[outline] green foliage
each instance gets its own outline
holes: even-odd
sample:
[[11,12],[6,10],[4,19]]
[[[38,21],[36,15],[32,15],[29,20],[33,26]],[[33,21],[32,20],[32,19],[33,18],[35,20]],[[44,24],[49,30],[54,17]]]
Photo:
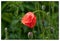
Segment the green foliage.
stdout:
[[[20,1],[22,2],[17,1],[11,2],[13,1],[8,2],[10,1],[5,2],[7,1],[2,1],[1,4],[1,23],[2,21],[1,26],[1,39],[6,39],[6,36],[8,40],[9,39],[29,39],[28,36],[28,32],[33,32],[33,39],[42,39],[40,40],[44,39],[42,40],[47,39],[47,40],[52,39],[59,39],[59,2],[55,1],[54,3],[53,1],[49,2],[48,1],[46,2],[43,1],[39,2],[32,2],[34,1],[28,2],[24,2]],[[34,12],[34,14],[35,14],[37,18],[37,22],[34,28],[32,29],[29,28],[21,23],[21,20],[24,15],[28,12],[30,11],[30,12]],[[5,28],[7,28],[7,32],[6,31],[5,33]],[[7,35],[5,34],[7,33]]]

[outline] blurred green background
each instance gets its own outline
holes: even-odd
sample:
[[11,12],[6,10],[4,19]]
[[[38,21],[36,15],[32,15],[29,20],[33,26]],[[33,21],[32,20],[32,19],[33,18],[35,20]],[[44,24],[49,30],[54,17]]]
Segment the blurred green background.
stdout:
[[[27,1],[23,2],[25,1],[1,1],[1,39],[9,39],[7,40],[12,39],[10,40],[15,39],[13,40],[18,39],[18,40],[21,39],[19,40],[23,39],[22,40],[26,39],[30,39],[28,36],[28,33],[31,32],[32,32],[33,36],[32,35],[33,38],[31,39],[35,40],[35,39],[46,40],[47,39],[48,40],[55,39],[53,40],[59,39],[59,2],[57,1],[39,1],[41,2],[35,1],[29,1],[31,2]],[[35,14],[37,18],[37,22],[34,28],[32,29],[29,28],[21,23],[21,18],[28,12],[35,12],[34,14]],[[36,12],[34,11],[38,11]]]

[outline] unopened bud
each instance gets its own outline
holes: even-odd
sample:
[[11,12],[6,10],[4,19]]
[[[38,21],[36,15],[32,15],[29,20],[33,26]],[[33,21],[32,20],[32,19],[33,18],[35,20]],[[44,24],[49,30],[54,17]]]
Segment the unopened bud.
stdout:
[[5,32],[7,29],[8,28],[5,28]]
[[54,28],[52,26],[50,31],[51,31],[52,34],[54,32]]
[[45,38],[48,39],[48,37]]
[[33,33],[32,32],[28,32],[28,38],[31,39],[33,38]]
[[8,39],[7,32],[7,28],[5,28],[5,39],[7,40]]
[[49,13],[51,12],[47,12],[47,15],[51,14]]
[[45,10],[45,5],[42,5],[42,10]]

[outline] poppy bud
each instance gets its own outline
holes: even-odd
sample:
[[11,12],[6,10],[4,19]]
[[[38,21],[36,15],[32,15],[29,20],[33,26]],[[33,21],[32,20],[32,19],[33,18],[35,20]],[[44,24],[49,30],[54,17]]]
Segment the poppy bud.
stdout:
[[45,10],[45,5],[42,5],[42,10]]
[[42,24],[44,27],[44,19],[42,19]]
[[52,26],[50,30],[51,32],[52,34],[54,32],[54,28]]
[[48,24],[46,20],[42,19],[42,23],[44,27],[45,27],[49,26],[46,24]]
[[48,39],[48,37],[45,38]]
[[29,12],[27,13],[23,16],[23,17],[21,21],[22,23],[30,28],[33,28],[35,26],[36,22],[36,17],[33,12]]
[[47,12],[47,15],[51,14],[49,13],[51,12]]
[[7,40],[8,39],[8,35],[7,28],[5,28],[5,39]]
[[28,32],[28,38],[31,39],[33,38],[33,33],[32,32]]
[[7,28],[5,28],[5,31],[7,31]]

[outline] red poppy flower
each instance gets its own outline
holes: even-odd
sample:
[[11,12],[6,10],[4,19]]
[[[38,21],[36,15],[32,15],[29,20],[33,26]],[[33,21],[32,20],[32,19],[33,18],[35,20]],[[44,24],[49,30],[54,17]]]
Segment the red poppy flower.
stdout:
[[33,28],[35,26],[36,22],[36,17],[33,12],[29,12],[27,13],[23,16],[23,17],[21,21],[22,23],[30,28]]

